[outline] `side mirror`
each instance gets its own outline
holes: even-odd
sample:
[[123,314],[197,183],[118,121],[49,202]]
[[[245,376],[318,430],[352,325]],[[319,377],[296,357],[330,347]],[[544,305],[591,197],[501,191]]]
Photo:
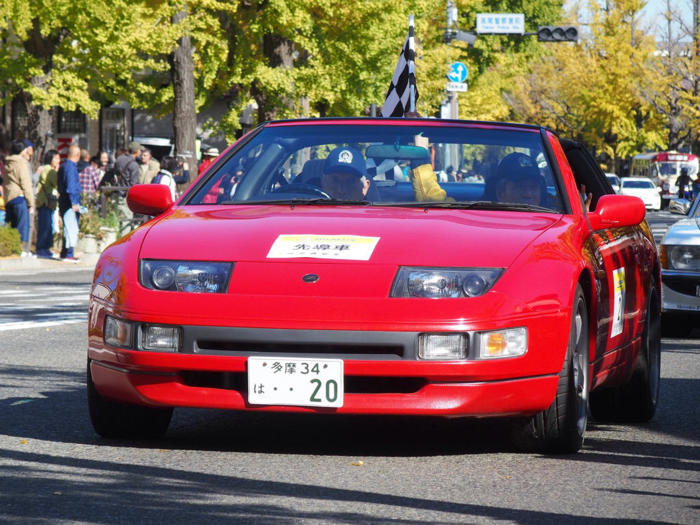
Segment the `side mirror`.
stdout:
[[631,226],[640,224],[644,219],[646,211],[643,201],[639,198],[634,196],[606,194],[599,198],[595,211],[587,213],[587,216],[593,230],[598,230],[608,228]]
[[128,191],[127,196],[127,206],[135,213],[153,216],[159,215],[169,209],[173,203],[172,195],[169,187],[162,184],[144,184],[132,186]]

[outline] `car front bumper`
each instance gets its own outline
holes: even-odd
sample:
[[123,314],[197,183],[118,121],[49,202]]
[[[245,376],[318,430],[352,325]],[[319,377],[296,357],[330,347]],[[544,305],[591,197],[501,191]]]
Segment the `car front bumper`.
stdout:
[[[547,408],[555,397],[566,341],[564,337],[545,355],[531,347],[523,357],[486,360],[429,361],[417,359],[418,332],[253,329],[248,328],[184,326],[182,351],[169,353],[119,349],[110,347],[96,337],[91,337],[89,347],[90,370],[93,382],[102,396],[124,402],[150,406],[196,407],[241,410],[336,413],[341,414],[385,414],[483,417],[529,415]],[[333,408],[278,405],[255,405],[248,402],[247,360],[250,355],[282,356],[300,358],[343,359],[345,386],[342,407]],[[545,339],[553,331],[544,329],[553,319],[533,321]],[[546,345],[554,346],[552,339]]]
[[667,312],[681,312],[696,313],[700,314],[700,274],[692,272],[685,272],[662,270],[662,311]]

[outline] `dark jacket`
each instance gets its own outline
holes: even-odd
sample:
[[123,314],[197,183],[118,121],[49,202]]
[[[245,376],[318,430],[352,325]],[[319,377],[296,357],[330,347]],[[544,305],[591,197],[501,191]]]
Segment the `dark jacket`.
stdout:
[[118,158],[115,163],[115,167],[119,172],[127,183],[128,186],[132,186],[139,183],[140,171],[139,165],[135,158],[128,154],[124,154]]
[[61,215],[75,204],[81,205],[81,195],[82,189],[80,183],[79,175],[76,163],[70,160],[66,159],[61,165],[58,172],[59,210]]

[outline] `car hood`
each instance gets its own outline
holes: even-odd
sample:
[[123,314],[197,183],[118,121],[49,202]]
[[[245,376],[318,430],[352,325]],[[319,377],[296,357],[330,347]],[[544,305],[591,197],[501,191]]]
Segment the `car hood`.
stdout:
[[690,244],[695,245],[700,245],[700,217],[690,218],[680,220],[672,225],[667,232],[661,244],[681,244],[686,245]]
[[[496,267],[507,268],[524,248],[559,220],[559,214],[442,209],[318,206],[256,206],[239,205],[226,207],[204,206],[176,207],[169,215],[158,221],[149,229],[140,252],[140,258],[228,261],[239,263],[298,263],[307,266],[314,264],[351,264],[357,266],[387,265]],[[376,243],[367,260],[352,260],[319,258],[273,258],[269,251],[280,235],[315,235],[377,238]]]

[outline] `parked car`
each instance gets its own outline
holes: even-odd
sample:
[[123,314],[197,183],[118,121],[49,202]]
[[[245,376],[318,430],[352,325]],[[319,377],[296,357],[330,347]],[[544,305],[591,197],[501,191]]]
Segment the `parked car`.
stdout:
[[[89,307],[87,389],[90,418],[97,433],[109,437],[151,437],[165,433],[174,407],[205,407],[246,411],[463,417],[511,417],[516,445],[551,452],[575,452],[583,443],[589,405],[595,418],[645,421],[653,416],[658,395],[660,358],[660,276],[657,255],[640,198],[613,194],[602,171],[582,144],[559,139],[551,130],[529,125],[425,119],[336,118],[267,122],[238,140],[174,203],[166,186],[140,184],[129,189],[127,200],[133,212],[156,217],[104,250],[96,266]],[[458,152],[483,178],[483,182],[437,182],[444,151]],[[410,170],[410,180],[391,178],[397,165]],[[592,195],[587,213],[580,192],[583,184]]]
[[611,186],[615,193],[620,193],[621,179],[614,173],[605,173],[606,177],[610,183]]
[[661,242],[660,251],[662,286],[662,308],[664,329],[668,328],[669,332],[689,333],[691,329],[700,325],[700,196],[696,196],[685,218],[678,221],[669,228]]
[[643,177],[626,177],[621,180],[620,193],[624,195],[629,195],[639,197],[644,203],[646,208],[657,210],[661,210],[661,198],[658,189],[650,179]]
[[172,156],[174,153],[174,145],[171,138],[150,136],[136,136],[132,139],[144,147],[150,149],[153,157],[159,161],[166,156]]

